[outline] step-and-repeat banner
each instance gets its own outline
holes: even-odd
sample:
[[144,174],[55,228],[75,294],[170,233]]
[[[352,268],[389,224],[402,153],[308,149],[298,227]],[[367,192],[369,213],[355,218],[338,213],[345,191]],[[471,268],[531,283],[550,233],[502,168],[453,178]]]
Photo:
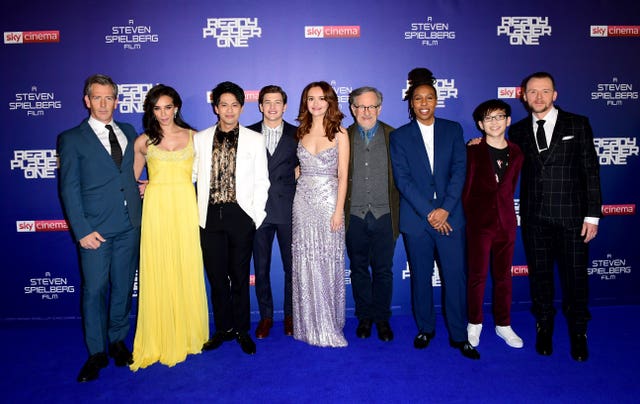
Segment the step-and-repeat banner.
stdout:
[[[200,130],[216,122],[207,94],[218,82],[231,80],[246,90],[246,101],[240,123],[248,126],[261,118],[257,103],[258,89],[267,84],[279,84],[289,93],[289,104],[284,118],[295,124],[301,91],[310,81],[325,80],[333,85],[346,116],[344,127],[354,122],[347,107],[350,90],[365,85],[375,86],[385,95],[380,119],[396,127],[408,122],[407,104],[403,100],[409,69],[427,66],[437,76],[438,104],[436,115],[461,122],[468,140],[479,135],[470,114],[484,100],[501,97],[513,107],[513,122],[527,116],[519,99],[521,79],[535,71],[546,70],[556,77],[559,107],[590,117],[601,167],[604,218],[592,247],[589,267],[592,305],[640,303],[639,246],[637,204],[640,197],[638,138],[640,131],[640,5],[637,0],[599,1],[486,1],[406,0],[294,2],[278,0],[264,2],[191,0],[180,2],[161,0],[61,3],[38,0],[11,3],[0,18],[4,41],[1,45],[0,136],[0,236],[3,260],[0,266],[0,319],[79,318],[80,280],[77,251],[65,223],[57,190],[56,137],[61,131],[76,125],[88,115],[82,101],[83,79],[98,72],[112,76],[119,85],[119,102],[115,119],[131,123],[141,132],[142,103],[149,88],[160,82],[177,88],[183,99],[183,117]],[[410,314],[410,283],[405,251],[399,238],[395,254],[393,313]],[[514,310],[529,308],[527,268],[519,238],[513,262]],[[272,276],[276,309],[282,310],[283,279],[278,249],[274,245]],[[354,315],[347,260],[346,270],[348,315]],[[436,274],[433,279],[439,304],[440,279]],[[252,316],[257,319],[257,305],[252,289]]]

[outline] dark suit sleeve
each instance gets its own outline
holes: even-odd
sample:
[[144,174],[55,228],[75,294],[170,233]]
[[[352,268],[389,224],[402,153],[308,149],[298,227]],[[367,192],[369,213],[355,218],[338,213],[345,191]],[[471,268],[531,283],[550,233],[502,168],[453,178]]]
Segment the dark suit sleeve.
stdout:
[[451,214],[456,207],[462,201],[460,201],[465,181],[466,171],[466,149],[464,141],[462,128],[459,123],[455,122],[451,132],[452,140],[452,152],[450,166],[450,175],[446,190],[444,201],[441,207]]
[[414,181],[413,176],[416,171],[415,162],[409,162],[411,144],[408,139],[410,135],[406,129],[403,131],[399,130],[393,131],[390,135],[390,147],[393,177],[397,188],[404,199],[407,200],[413,209],[418,215],[426,220],[427,215],[435,208],[426,194]]
[[60,161],[59,176],[59,189],[65,212],[69,221],[70,227],[75,237],[78,241],[95,230],[86,219],[82,198],[79,154],[73,138],[78,135],[73,132],[68,131],[61,134],[58,139],[58,153]]
[[601,208],[602,203],[601,198],[601,193],[598,156],[595,150],[593,134],[589,121],[586,117],[583,117],[584,135],[581,140],[581,153],[582,169],[586,187],[587,205],[587,212],[586,216],[591,217],[602,217]]

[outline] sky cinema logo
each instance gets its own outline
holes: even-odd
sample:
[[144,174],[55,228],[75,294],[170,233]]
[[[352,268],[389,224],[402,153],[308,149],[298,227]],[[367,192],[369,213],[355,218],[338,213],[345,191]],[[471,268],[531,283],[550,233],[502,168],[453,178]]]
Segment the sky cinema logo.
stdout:
[[305,26],[305,38],[360,38],[360,26]]
[[590,37],[640,37],[640,26],[624,26],[602,25],[591,25],[590,28]]
[[68,231],[69,229],[67,222],[64,220],[23,220],[21,221],[16,221],[16,228],[17,232],[55,232]]
[[56,43],[60,42],[60,32],[57,30],[46,30],[42,31],[26,31],[4,32],[4,44],[17,44],[40,43]]
[[500,99],[520,99],[521,97],[522,92],[522,88],[519,86],[515,87],[498,87],[497,92],[497,97]]

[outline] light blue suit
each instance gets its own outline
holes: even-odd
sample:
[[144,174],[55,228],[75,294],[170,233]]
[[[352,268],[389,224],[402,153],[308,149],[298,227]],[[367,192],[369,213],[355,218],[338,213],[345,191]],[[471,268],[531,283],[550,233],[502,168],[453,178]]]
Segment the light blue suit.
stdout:
[[[121,168],[117,167],[86,119],[81,124],[60,134],[58,138],[58,154],[60,159],[59,190],[65,212],[76,242],[96,230],[106,241],[96,251],[79,247],[83,280],[82,310],[86,342],[90,355],[106,351],[106,342],[115,343],[125,339],[129,329],[129,316],[134,276],[138,263],[141,214],[141,201],[133,170],[135,130],[130,124],[115,122],[127,138],[128,144],[123,153]],[[109,310],[107,314],[107,293],[110,287]]]
[[[436,118],[434,125],[434,168],[432,173],[427,153],[418,123],[414,120],[391,133],[390,148],[394,180],[400,193],[400,230],[403,235],[411,270],[413,312],[419,331],[431,334],[435,334],[435,316],[431,278],[433,273],[435,249],[438,253],[442,282],[444,288],[446,321],[451,341],[458,342],[467,341],[465,250],[465,220],[461,202],[461,197],[466,175],[466,150],[461,126],[457,122]],[[430,226],[426,218],[435,208],[441,208],[449,212],[448,222],[454,230],[447,236],[441,235]]]

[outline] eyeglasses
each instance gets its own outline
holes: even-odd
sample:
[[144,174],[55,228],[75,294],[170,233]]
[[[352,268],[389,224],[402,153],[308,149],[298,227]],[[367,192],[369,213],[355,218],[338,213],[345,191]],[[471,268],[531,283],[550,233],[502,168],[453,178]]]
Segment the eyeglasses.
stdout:
[[379,105],[372,105],[370,106],[356,105],[354,103],[353,107],[361,112],[369,111],[373,112],[376,110],[381,106]]
[[484,122],[498,121],[502,121],[506,119],[507,115],[505,114],[497,114],[499,115],[489,116],[485,116],[483,119]]

